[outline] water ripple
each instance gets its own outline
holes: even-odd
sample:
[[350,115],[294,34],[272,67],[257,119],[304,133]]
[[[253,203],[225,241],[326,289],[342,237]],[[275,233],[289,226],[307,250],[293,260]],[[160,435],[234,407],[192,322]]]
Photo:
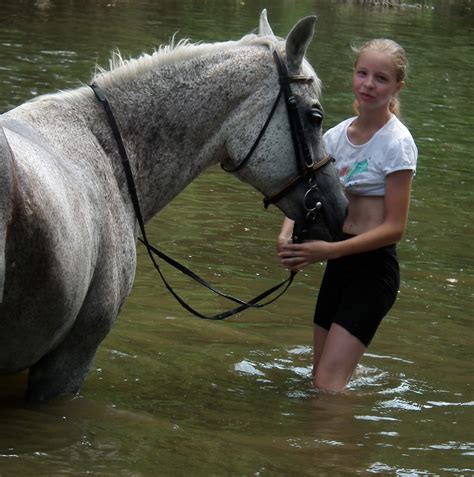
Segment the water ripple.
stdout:
[[397,422],[401,420],[395,418],[383,416],[365,415],[355,415],[354,418],[358,420],[373,421],[378,421],[376,422],[383,421],[390,421]]
[[427,401],[427,405],[428,404],[435,407],[440,407],[461,406],[474,406],[474,401],[464,402],[459,402],[455,403],[451,402],[433,401]]
[[380,403],[379,406],[383,408],[396,409],[406,410],[413,411],[418,411],[423,409],[423,406],[412,402],[410,402],[400,398],[396,398],[391,400]]
[[418,383],[416,383],[412,380],[406,379],[402,379],[400,384],[393,388],[389,388],[378,391],[378,394],[385,395],[396,394],[400,394],[409,392],[419,394],[422,392],[417,389]]
[[265,376],[265,373],[257,369],[255,363],[245,360],[243,360],[235,365],[234,368],[236,371],[241,373],[256,376]]

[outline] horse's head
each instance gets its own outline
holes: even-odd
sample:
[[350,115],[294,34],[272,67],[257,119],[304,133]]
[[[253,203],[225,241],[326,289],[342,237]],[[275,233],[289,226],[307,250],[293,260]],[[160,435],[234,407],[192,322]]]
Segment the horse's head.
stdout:
[[[319,99],[319,80],[304,56],[313,36],[316,17],[307,17],[299,21],[290,32],[284,45],[284,55],[279,50],[279,44],[275,45],[273,71],[265,85],[260,85],[250,101],[246,102],[247,108],[240,123],[236,120],[233,133],[225,140],[228,157],[223,165],[224,169],[233,173],[242,180],[253,185],[265,195],[265,204],[274,203],[289,217],[309,232],[310,237],[336,241],[342,234],[342,227],[346,214],[347,201],[340,186],[336,170],[331,160],[326,156],[322,139],[322,122],[324,114]],[[274,37],[264,9],[260,19],[260,34]]]

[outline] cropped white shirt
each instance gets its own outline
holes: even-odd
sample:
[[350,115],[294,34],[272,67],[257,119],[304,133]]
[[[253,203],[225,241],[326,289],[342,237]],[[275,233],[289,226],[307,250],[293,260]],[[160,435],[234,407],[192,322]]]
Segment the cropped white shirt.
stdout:
[[347,133],[347,129],[356,118],[349,118],[327,131],[324,135],[324,142],[327,152],[335,158],[335,164],[339,174],[341,184],[346,190],[354,194],[372,196],[385,196],[385,181],[388,174],[401,170],[412,170],[415,174],[418,152],[415,143],[409,131],[397,117],[392,115],[391,119],[380,129],[375,133],[367,143],[360,145],[355,145],[350,142]]

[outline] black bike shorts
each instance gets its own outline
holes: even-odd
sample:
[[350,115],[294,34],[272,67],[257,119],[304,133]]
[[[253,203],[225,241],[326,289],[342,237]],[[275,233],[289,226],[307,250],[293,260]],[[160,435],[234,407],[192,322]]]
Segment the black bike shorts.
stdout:
[[395,244],[375,250],[343,257],[328,261],[319,292],[315,312],[314,323],[329,331],[333,322],[343,327],[351,334],[356,337],[367,347],[370,343],[381,321],[393,305],[396,299],[400,284],[400,273]]

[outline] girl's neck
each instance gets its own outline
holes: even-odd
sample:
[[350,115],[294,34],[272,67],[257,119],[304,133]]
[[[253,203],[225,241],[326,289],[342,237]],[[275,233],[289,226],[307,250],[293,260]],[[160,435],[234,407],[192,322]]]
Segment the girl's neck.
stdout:
[[384,126],[392,117],[392,113],[387,109],[384,109],[379,111],[367,111],[361,110],[356,120],[357,126],[362,129],[366,129],[368,131],[376,131]]
[[369,113],[361,111],[357,117],[348,128],[347,133],[352,144],[358,145],[362,145],[368,142],[376,132],[382,128],[392,117],[392,113],[388,110],[383,112],[383,114],[376,114],[372,111]]

